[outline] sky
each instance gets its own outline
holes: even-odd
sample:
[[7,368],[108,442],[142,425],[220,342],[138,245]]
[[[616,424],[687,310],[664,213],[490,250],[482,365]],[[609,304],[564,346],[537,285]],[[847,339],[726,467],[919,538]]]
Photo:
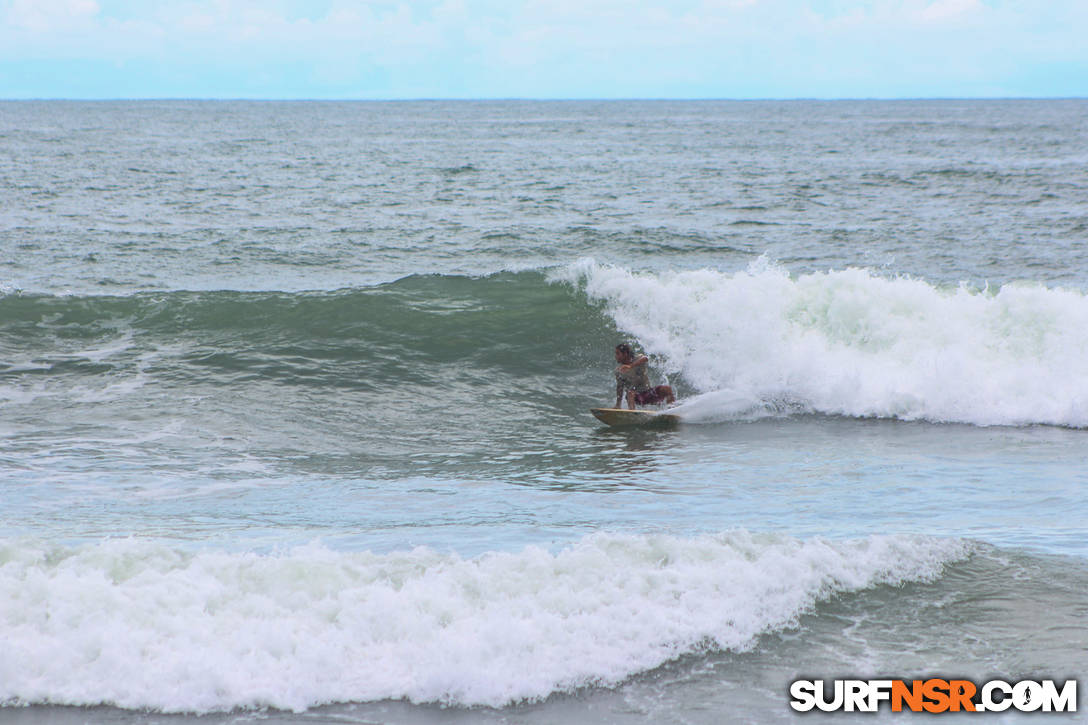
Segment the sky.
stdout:
[[539,98],[877,98],[1088,97],[1088,0],[51,0],[0,0],[0,98],[236,98],[291,99]]

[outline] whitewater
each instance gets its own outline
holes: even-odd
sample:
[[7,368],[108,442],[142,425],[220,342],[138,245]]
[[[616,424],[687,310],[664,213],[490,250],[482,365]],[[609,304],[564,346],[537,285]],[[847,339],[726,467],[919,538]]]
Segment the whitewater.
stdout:
[[385,555],[340,554],[315,544],[278,555],[186,554],[125,539],[76,550],[18,550],[5,552],[4,589],[24,592],[5,607],[8,635],[1,698],[67,704],[105,702],[127,708],[201,712],[268,706],[299,711],[324,703],[390,699],[499,707],[589,685],[610,686],[686,653],[715,649],[748,649],[759,634],[791,625],[819,599],[876,585],[933,578],[944,562],[964,557],[965,545],[889,536],[837,544],[816,540],[806,542],[738,533],[693,539],[594,534],[554,554],[538,548],[466,559],[421,549]]
[[997,289],[973,289],[966,285],[943,289],[921,280],[887,276],[858,268],[790,276],[788,271],[761,258],[742,273],[725,273],[707,269],[654,275],[582,261],[554,274],[583,288],[590,299],[602,302],[619,326],[660,357],[666,370],[683,376],[698,394],[674,412],[691,421],[724,421],[766,410],[993,425],[1045,424],[1084,427],[1088,421],[1088,302],[1083,291],[1012,282]]

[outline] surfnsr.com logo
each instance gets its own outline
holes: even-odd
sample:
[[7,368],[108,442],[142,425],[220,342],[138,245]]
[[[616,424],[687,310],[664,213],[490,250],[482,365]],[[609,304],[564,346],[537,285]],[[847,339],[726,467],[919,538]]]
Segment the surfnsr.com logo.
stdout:
[[978,685],[969,680],[932,678],[925,680],[835,680],[827,683],[823,680],[796,680],[790,686],[790,706],[796,711],[805,712],[817,709],[826,712],[877,712],[883,703],[888,703],[892,712],[906,711],[935,713],[954,712],[1003,712],[1011,708],[1021,712],[1077,712],[1077,680],[1068,680],[1060,685],[1053,680],[1009,682],[994,680]]

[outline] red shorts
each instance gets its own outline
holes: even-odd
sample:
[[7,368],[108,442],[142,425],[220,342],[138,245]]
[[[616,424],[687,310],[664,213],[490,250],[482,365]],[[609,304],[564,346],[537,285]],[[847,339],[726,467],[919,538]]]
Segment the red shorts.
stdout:
[[648,405],[657,404],[667,400],[668,394],[666,389],[668,387],[663,385],[640,392],[635,392],[634,399],[636,404],[641,405]]

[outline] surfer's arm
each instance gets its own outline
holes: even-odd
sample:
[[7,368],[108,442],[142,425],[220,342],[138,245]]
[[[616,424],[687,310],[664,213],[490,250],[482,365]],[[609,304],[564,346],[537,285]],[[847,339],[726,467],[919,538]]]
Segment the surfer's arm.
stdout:
[[628,371],[633,368],[644,365],[648,363],[648,357],[644,356],[641,356],[630,363],[624,364],[619,367],[619,370],[624,372]]

